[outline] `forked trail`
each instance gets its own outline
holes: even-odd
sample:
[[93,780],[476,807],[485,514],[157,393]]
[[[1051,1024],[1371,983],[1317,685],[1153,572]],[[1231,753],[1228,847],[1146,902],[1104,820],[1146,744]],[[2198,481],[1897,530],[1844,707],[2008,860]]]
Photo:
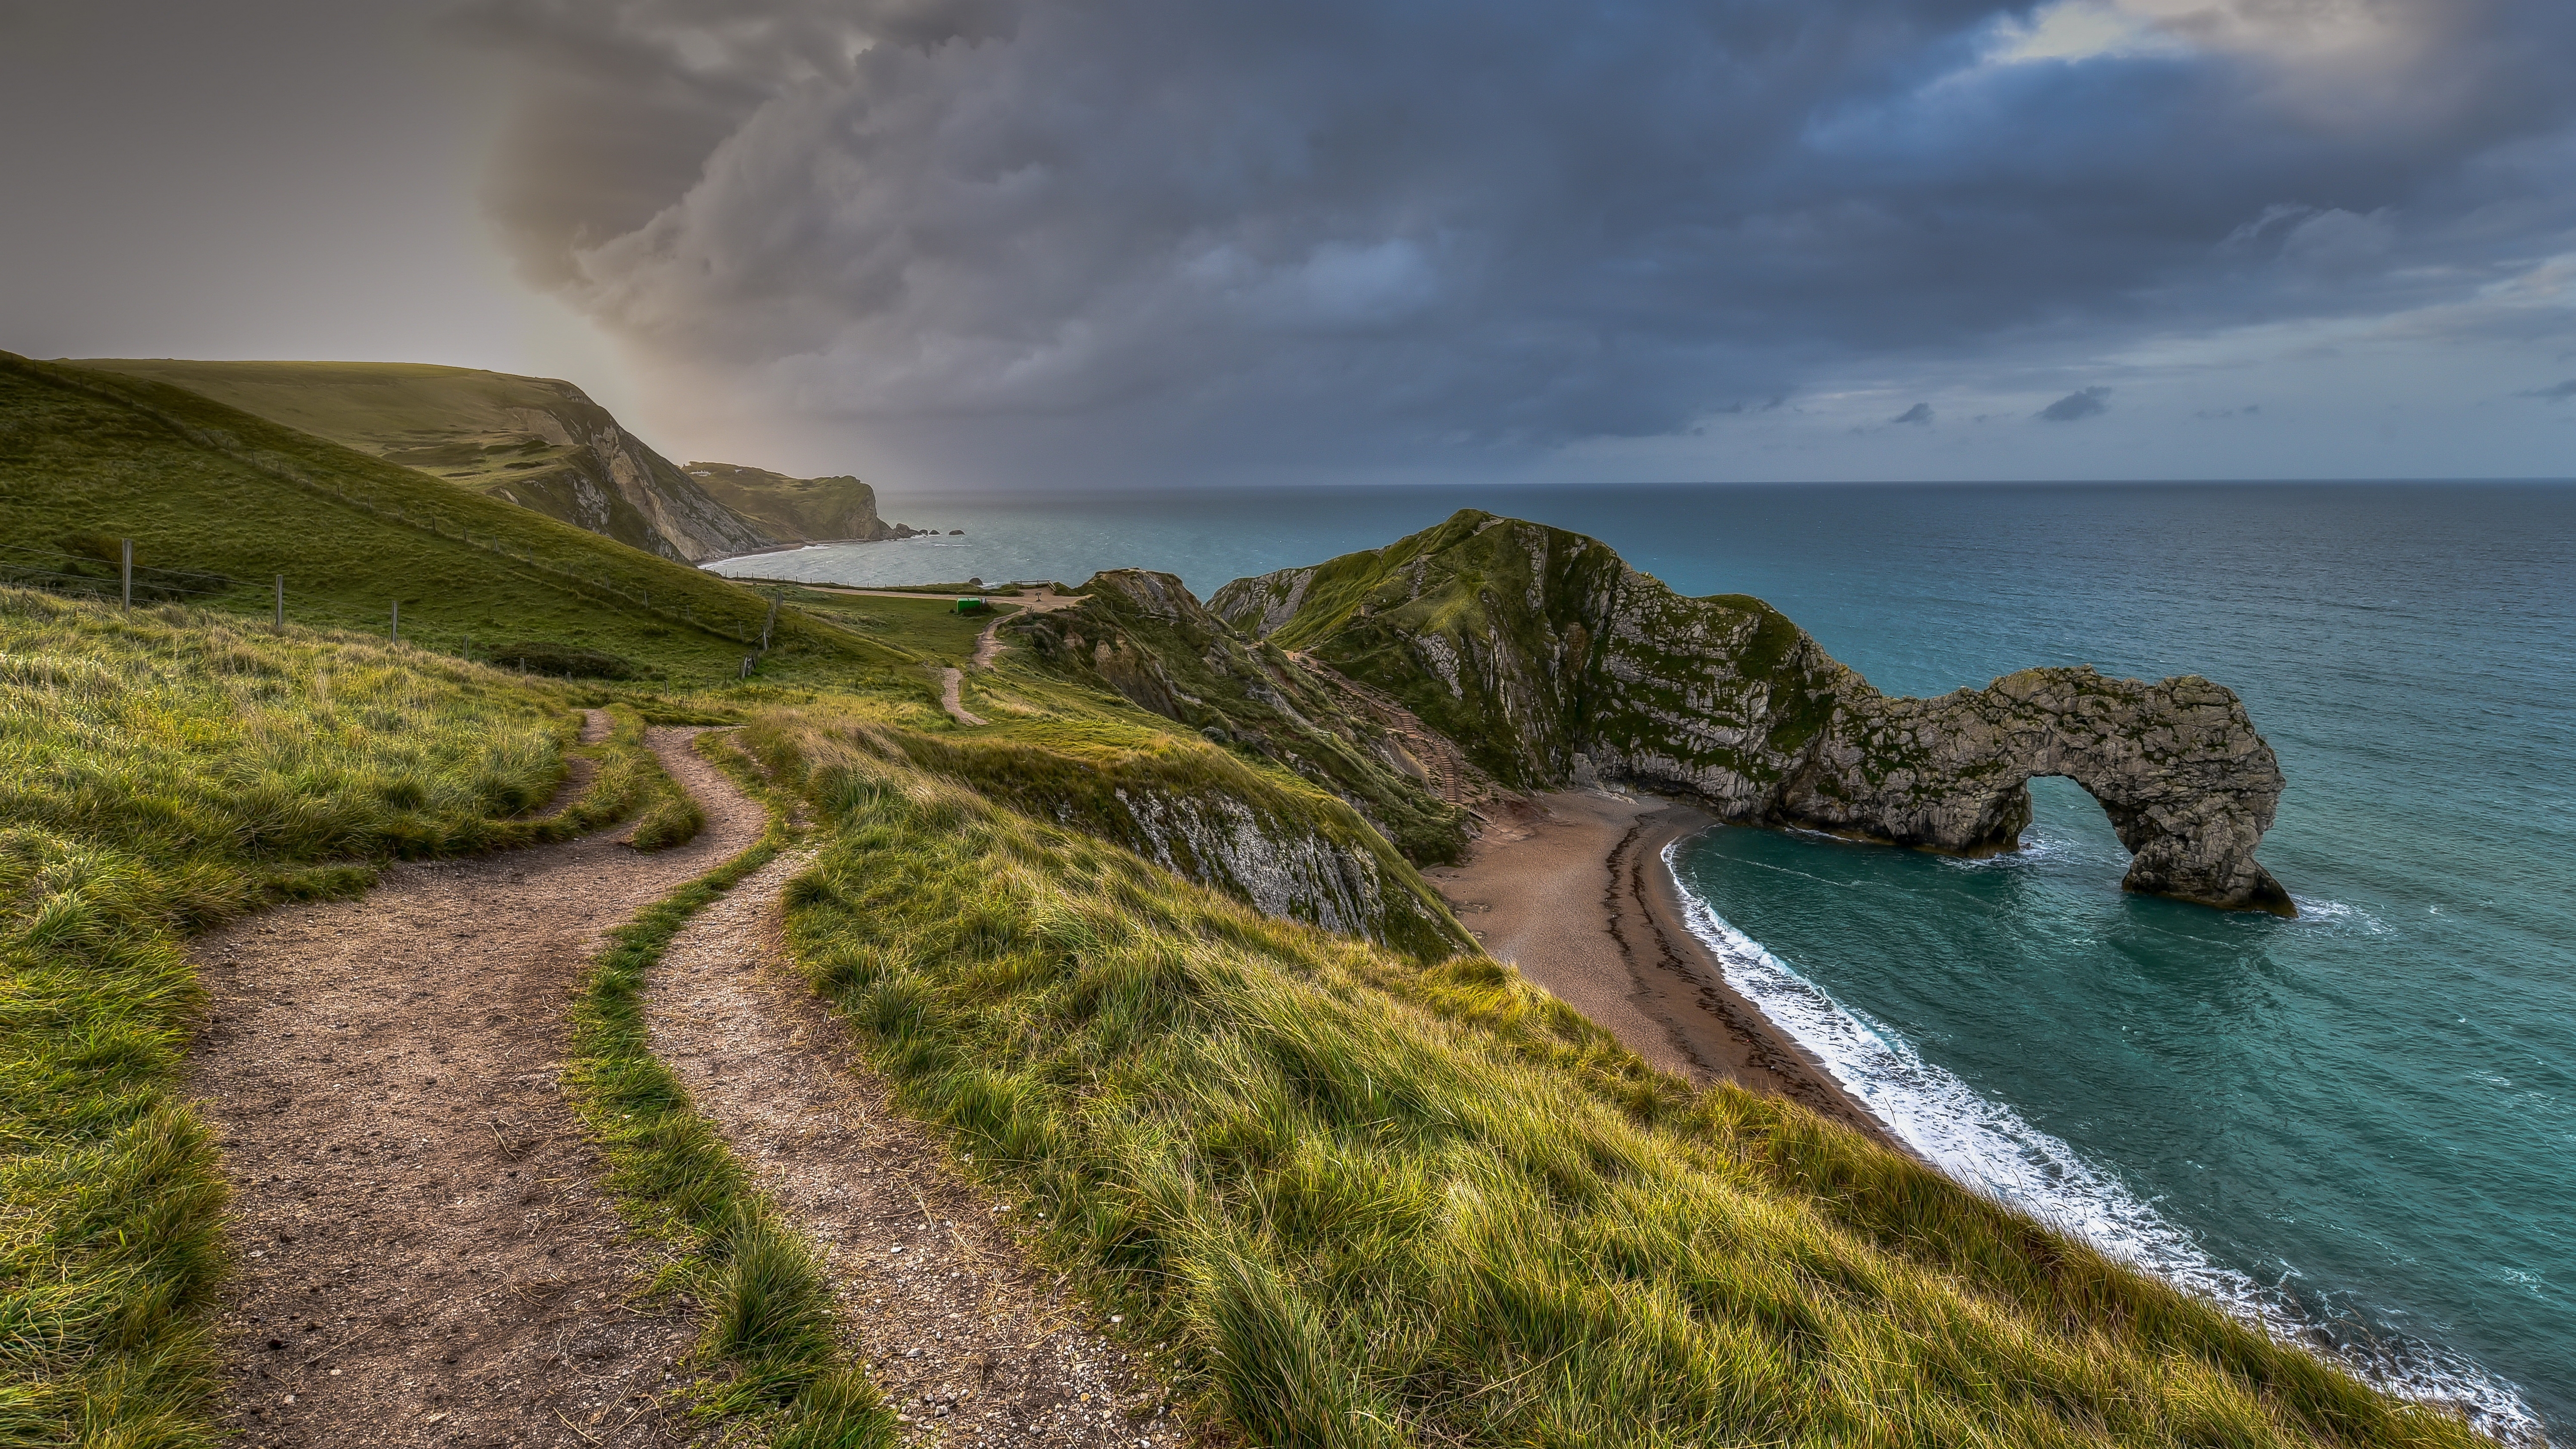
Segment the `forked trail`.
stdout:
[[761,809],[730,791],[702,798],[709,825],[690,845],[645,857],[618,843],[618,832],[480,859],[395,866],[364,900],[269,911],[200,938],[195,951],[212,1010],[193,1057],[193,1082],[222,1144],[240,1260],[221,1325],[233,1377],[227,1422],[254,1445],[519,1445],[648,1444],[677,1437],[653,1407],[696,1324],[631,1306],[641,1257],[595,1184],[600,1165],[562,1093],[570,994],[607,930],[757,838]]
[[[232,1380],[224,1421],[248,1445],[649,1446],[703,1436],[673,1395],[699,1325],[682,1307],[647,1306],[638,1293],[651,1262],[598,1188],[601,1165],[562,1092],[571,995],[608,929],[757,839],[765,813],[688,747],[689,731],[654,731],[656,755],[706,811],[707,827],[689,846],[641,857],[618,842],[619,831],[485,859],[395,866],[363,901],[274,910],[202,937],[194,948],[211,1007],[192,1062],[193,1086],[224,1149],[239,1260],[219,1326]],[[880,1382],[905,1394],[908,1435],[966,1444],[1171,1442],[1158,1392],[1079,1326],[921,1135],[886,1116],[882,1089],[846,1056],[829,1014],[775,968],[777,891],[796,866],[782,860],[742,885],[689,929],[656,979],[655,1040],[782,1207],[828,1250],[842,1302]]]
[[1055,1286],[1029,1265],[996,1211],[1006,1206],[961,1184],[922,1131],[892,1114],[885,1085],[853,1055],[842,1026],[796,974],[784,953],[780,891],[808,860],[783,855],[691,922],[651,976],[648,1001],[653,1045],[767,1192],[826,1254],[835,1290],[875,1379],[907,1418],[907,1438],[959,1446],[1085,1445],[1161,1449],[1187,1437],[1158,1385],[1083,1323]]

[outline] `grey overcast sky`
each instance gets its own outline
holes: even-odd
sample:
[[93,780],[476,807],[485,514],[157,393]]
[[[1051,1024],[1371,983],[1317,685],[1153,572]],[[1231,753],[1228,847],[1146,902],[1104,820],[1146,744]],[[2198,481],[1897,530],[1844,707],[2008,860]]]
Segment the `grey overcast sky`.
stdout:
[[922,488],[1276,481],[2516,477],[2576,475],[2576,5],[2566,0],[715,0],[0,0],[0,347],[41,356],[330,357],[437,361],[573,377],[664,451]]

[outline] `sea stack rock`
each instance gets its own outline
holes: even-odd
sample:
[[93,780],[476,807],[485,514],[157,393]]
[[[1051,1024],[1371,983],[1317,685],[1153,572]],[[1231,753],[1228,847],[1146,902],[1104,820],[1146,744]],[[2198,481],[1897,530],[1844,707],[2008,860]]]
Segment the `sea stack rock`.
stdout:
[[1230,584],[1209,601],[1213,615],[1391,695],[1504,784],[1557,789],[1575,778],[1580,760],[1601,776],[1696,797],[1732,823],[1815,828],[1853,837],[1970,855],[2013,849],[2031,816],[2028,778],[2064,774],[2091,791],[2134,856],[2125,888],[2226,908],[2294,914],[2289,894],[2253,858],[2284,785],[2276,759],[2231,691],[2193,675],[2148,684],[2075,668],[2032,669],[1935,699],[1887,698],[1765,602],[1742,594],[1688,598],[1629,568],[1605,544],[1560,530],[1470,510],[1385,548]]

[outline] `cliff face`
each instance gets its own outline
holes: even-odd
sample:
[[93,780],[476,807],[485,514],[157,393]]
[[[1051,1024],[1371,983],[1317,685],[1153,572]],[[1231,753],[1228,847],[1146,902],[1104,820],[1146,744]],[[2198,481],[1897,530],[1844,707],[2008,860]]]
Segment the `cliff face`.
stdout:
[[734,514],[752,523],[776,544],[819,542],[861,542],[913,536],[918,530],[881,519],[872,487],[852,475],[800,479],[760,469],[724,463],[693,461],[682,472]]
[[1689,599],[1626,567],[1606,545],[1564,531],[1469,511],[1387,548],[1227,585],[1210,611],[1392,695],[1501,780],[1527,789],[1554,786],[1593,770],[1695,795],[1733,822],[1798,826],[1964,854],[2013,848],[2031,815],[2026,780],[2043,773],[2073,777],[2100,801],[2133,857],[2127,888],[2230,908],[2292,913],[2289,896],[2253,858],[2284,784],[2275,758],[2230,691],[2192,675],[2152,684],[2104,678],[2088,668],[2030,670],[1933,700],[1886,698],[1762,601],[1738,594]]
[[1390,843],[1389,834],[1329,790],[1260,767],[1239,753],[1160,730],[1128,734],[1113,729],[1087,736],[1073,749],[979,732],[922,733],[888,730],[870,735],[887,754],[959,781],[1028,815],[1110,840],[1189,879],[1230,894],[1265,913],[1371,939],[1429,961],[1476,948],[1436,893]]
[[570,382],[416,364],[104,360],[81,364],[170,383],[279,423],[317,435],[675,560],[693,563],[792,542],[735,513],[680,469],[626,432],[613,416]]
[[[545,465],[501,482],[484,484],[483,491],[652,551],[691,563],[776,545],[762,529],[723,506],[668,460],[625,433],[613,417],[570,384],[528,378],[553,399],[511,407],[506,416],[526,437],[542,441],[553,450]],[[399,450],[386,453],[388,460],[420,467],[426,462]]]
[[1015,615],[1002,629],[1040,663],[1113,690],[1140,707],[1195,729],[1210,739],[1278,762],[1350,804],[1416,864],[1457,860],[1466,840],[1470,812],[1500,790],[1456,745],[1388,697],[1272,645],[1250,640],[1218,620],[1171,574],[1120,569],[1095,576],[1083,586],[1086,602],[1071,610]]

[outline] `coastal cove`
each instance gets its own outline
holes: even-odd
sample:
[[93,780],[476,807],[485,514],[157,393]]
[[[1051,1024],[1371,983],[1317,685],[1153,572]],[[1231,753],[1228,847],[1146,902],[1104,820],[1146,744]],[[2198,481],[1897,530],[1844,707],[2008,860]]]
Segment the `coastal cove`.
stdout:
[[2563,689],[2576,636],[2576,489],[2477,486],[2200,485],[2163,487],[1419,489],[962,501],[888,498],[887,515],[965,535],[738,559],[720,571],[863,584],[1083,576],[1121,564],[1175,570],[1202,596],[1234,578],[1376,545],[1469,505],[1586,532],[1683,592],[1758,594],[1886,692],[1933,695],[2028,666],[2083,664],[2144,679],[2197,672],[2237,690],[2290,783],[2261,856],[2301,908],[2297,921],[2229,914],[2119,893],[2126,858],[2097,806],[2066,781],[2040,780],[2026,850],[1976,862],[1771,832],[1719,828],[1687,839],[1670,856],[1729,978],[1930,1157],[1993,1185],[2026,1168],[2029,1205],[2225,1294],[2258,1297],[2419,1388],[2484,1396],[2500,1429],[2528,1411],[2565,1439],[2576,1417],[2576,844],[2576,716]]

